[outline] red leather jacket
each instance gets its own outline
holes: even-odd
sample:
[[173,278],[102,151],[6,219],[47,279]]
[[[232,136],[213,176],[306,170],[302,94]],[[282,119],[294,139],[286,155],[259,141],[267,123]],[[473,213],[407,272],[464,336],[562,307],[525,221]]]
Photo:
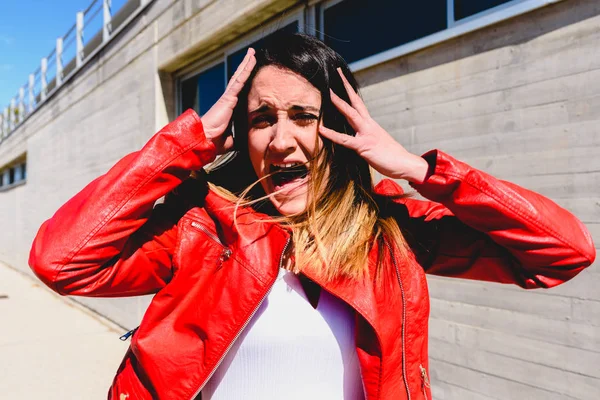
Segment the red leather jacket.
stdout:
[[[115,399],[194,399],[270,290],[276,278],[282,254],[290,239],[285,229],[264,220],[266,216],[246,208],[238,214],[237,226],[233,222],[231,203],[198,185],[184,183],[192,170],[198,170],[215,158],[215,146],[205,139],[200,118],[189,110],[154,136],[141,151],[125,156],[109,172],[89,184],[42,225],[31,249],[30,265],[40,279],[59,294],[87,296],[129,296],[156,293],[149,307],[114,380],[108,397]],[[388,212],[395,215],[413,250],[408,260],[396,256],[390,248],[383,252],[384,278],[382,286],[368,280],[323,282],[310,270],[305,274],[324,289],[349,304],[356,311],[356,345],[367,399],[431,399],[428,381],[428,325],[429,303],[425,273],[514,284],[527,288],[553,287],[575,276],[595,259],[594,245],[585,227],[573,215],[540,195],[492,177],[436,150],[425,155],[432,168],[427,181],[413,187],[431,202],[407,198],[392,203]],[[393,182],[385,179],[375,189],[382,194],[398,195],[402,190]],[[172,199],[154,207],[156,200],[170,192]],[[379,249],[373,248],[372,256],[375,261]]]

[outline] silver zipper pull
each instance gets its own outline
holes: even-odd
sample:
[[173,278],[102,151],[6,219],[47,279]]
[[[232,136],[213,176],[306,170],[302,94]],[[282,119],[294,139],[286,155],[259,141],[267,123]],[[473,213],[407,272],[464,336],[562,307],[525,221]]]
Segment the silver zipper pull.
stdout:
[[220,261],[223,262],[228,260],[232,254],[232,251],[228,248],[224,248],[222,252],[220,257]]
[[421,365],[420,366],[421,376],[423,380],[423,382],[426,387],[430,387],[429,379],[428,378],[426,369]]
[[427,390],[430,386],[429,378],[428,378],[427,374],[427,370],[421,365],[419,365],[422,381],[422,388],[425,399],[428,399],[427,394]]
[[223,263],[229,259],[232,253],[232,251],[228,248],[223,248],[223,250],[219,258],[219,263],[217,269],[221,269],[223,265]]

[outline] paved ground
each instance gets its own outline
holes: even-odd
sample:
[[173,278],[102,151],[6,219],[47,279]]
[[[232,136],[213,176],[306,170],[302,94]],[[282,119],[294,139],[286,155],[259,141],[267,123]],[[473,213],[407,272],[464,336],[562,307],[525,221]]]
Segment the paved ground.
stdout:
[[52,293],[36,281],[21,274],[0,263],[0,399],[13,400],[52,399],[71,400],[83,400],[106,399],[106,393],[128,344],[120,341],[119,336],[123,333],[122,329],[82,307]]

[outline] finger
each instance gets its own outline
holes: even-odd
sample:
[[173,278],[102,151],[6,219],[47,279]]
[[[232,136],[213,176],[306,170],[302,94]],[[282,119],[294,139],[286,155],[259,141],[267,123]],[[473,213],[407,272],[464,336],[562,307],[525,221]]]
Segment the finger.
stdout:
[[228,90],[230,95],[237,97],[240,92],[246,83],[254,68],[256,64],[256,59],[252,56],[248,61],[246,65],[240,74],[232,84]]
[[350,124],[356,131],[360,130],[359,126],[362,120],[362,116],[350,105],[344,100],[337,95],[330,88],[330,94],[332,102],[338,109],[347,119]]
[[236,80],[236,79],[240,74],[241,72],[245,67],[250,57],[251,53],[253,50],[252,48],[248,48],[246,53],[244,57],[236,69],[236,70],[232,76],[229,81],[229,85]]
[[353,107],[364,117],[368,117],[369,115],[368,111],[364,103],[361,98],[356,92],[343,73],[341,68],[338,67],[337,70],[342,80],[344,86],[351,102],[352,107]]
[[320,133],[326,138],[337,144],[338,144],[353,150],[356,150],[356,138],[352,136],[335,131],[320,124],[319,129]]
[[244,59],[240,64],[236,70],[236,71],[230,80],[226,90],[227,91],[234,89],[238,91],[233,94],[237,95],[245,83],[252,71],[256,63],[256,59],[254,56],[255,52],[253,48],[249,48],[247,53]]

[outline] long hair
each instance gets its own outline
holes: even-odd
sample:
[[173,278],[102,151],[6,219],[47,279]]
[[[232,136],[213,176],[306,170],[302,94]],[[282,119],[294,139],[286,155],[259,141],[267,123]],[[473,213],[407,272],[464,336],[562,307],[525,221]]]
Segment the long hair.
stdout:
[[[390,200],[374,194],[372,174],[368,163],[355,152],[323,138],[323,145],[309,164],[308,204],[306,210],[300,214],[274,217],[278,221],[288,226],[292,232],[295,263],[292,270],[299,272],[309,266],[327,280],[342,277],[359,279],[369,275],[370,268],[368,255],[375,242],[379,242],[380,253],[379,260],[384,247],[383,240],[391,241],[400,252],[405,254],[406,242],[394,218],[382,215],[381,206]],[[352,136],[356,132],[333,104],[330,97],[330,89],[349,103],[349,99],[342,81],[336,69],[340,68],[354,89],[358,92],[358,85],[344,58],[315,37],[303,34],[274,33],[256,53],[257,64],[241,93],[233,117],[237,155],[224,169],[219,166],[208,174],[211,189],[235,202],[236,207],[252,205],[257,208],[269,209],[270,205],[253,170],[248,154],[248,94],[257,71],[266,66],[273,66],[289,70],[303,77],[320,91],[322,102],[319,120],[327,127]]]

